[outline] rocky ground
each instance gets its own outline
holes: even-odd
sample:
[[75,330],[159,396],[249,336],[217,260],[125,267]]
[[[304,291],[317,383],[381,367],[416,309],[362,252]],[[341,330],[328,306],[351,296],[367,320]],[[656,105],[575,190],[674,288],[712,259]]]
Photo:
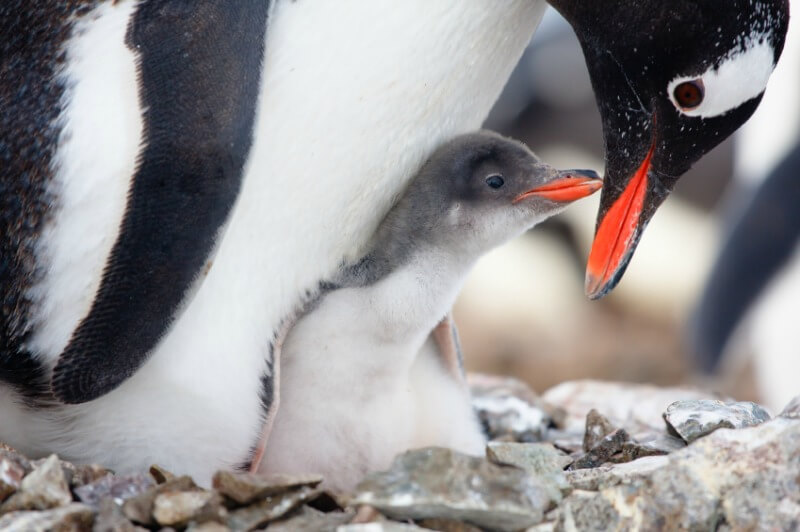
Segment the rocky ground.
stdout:
[[115,475],[99,465],[74,465],[52,456],[32,461],[8,447],[0,447],[0,531],[70,531],[123,532],[149,530],[232,531],[244,530],[362,532],[432,530],[460,532],[483,530],[800,530],[800,397],[774,418],[755,403],[730,401],[695,390],[584,381],[564,383],[540,397],[515,380],[477,377],[471,381],[476,409],[492,438],[483,457],[470,457],[440,448],[421,449],[398,456],[387,471],[372,473],[351,494],[329,493],[320,487],[320,477],[264,477],[219,471],[211,489],[202,489],[186,476],[176,476],[155,466],[149,472],[130,476]]

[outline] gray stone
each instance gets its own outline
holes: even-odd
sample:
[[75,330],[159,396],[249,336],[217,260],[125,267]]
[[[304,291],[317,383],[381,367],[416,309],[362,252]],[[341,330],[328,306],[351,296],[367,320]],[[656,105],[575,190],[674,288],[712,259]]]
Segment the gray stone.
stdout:
[[187,491],[196,489],[196,486],[191,478],[187,476],[178,477],[159,485],[152,487],[142,494],[134,496],[124,501],[122,508],[124,515],[133,522],[145,525],[152,525],[155,523],[152,515],[155,498],[161,493]]
[[263,498],[269,495],[274,495],[302,486],[316,487],[322,481],[322,477],[318,475],[261,475],[246,473],[237,473],[226,471],[218,471],[213,478],[213,488],[240,504],[246,504]]
[[137,526],[130,522],[123,514],[120,506],[110,498],[105,498],[99,505],[99,512],[95,517],[92,532],[146,532],[146,529]]
[[599,444],[607,436],[617,429],[607,418],[594,409],[589,411],[586,417],[584,437],[582,447],[584,452],[589,452]]
[[91,509],[85,505],[78,503],[73,503],[61,507],[43,511],[16,511],[0,516],[0,529],[4,532],[92,532],[93,514]]
[[297,531],[312,532],[334,532],[338,527],[351,521],[355,515],[355,511],[335,512],[324,513],[309,507],[303,506],[290,518],[285,520],[270,523],[269,528],[269,532],[293,532]]
[[433,519],[425,519],[421,520],[416,524],[425,529],[438,531],[439,532],[481,532],[481,529],[475,526],[459,521],[435,518]]
[[72,501],[72,496],[60,462],[56,455],[52,455],[45,460],[41,460],[34,470],[22,479],[19,490],[0,506],[0,513],[22,510],[47,509],[69,505]]
[[21,486],[22,480],[27,472],[24,465],[14,458],[10,453],[5,454],[0,454],[0,502],[4,501],[7,497],[17,491]]
[[595,491],[622,484],[629,484],[636,480],[647,478],[656,470],[668,464],[668,458],[664,456],[652,456],[638,459],[632,462],[602,466],[598,468],[570,470],[565,472],[566,479],[574,489]]
[[[101,466],[94,464],[73,466],[72,473],[72,477],[70,480],[70,486],[74,489],[97,481],[112,474],[110,470]],[[61,461],[62,467],[68,463]]]
[[777,418],[757,426],[735,430],[721,429],[668,456],[641,459],[624,465],[629,466],[644,460],[662,459],[667,463],[656,468],[649,474],[632,478],[629,483],[600,488],[594,492],[576,490],[565,499],[559,510],[559,529],[599,530],[636,528],[642,530],[713,530],[723,522],[731,530],[794,530],[800,521],[800,477],[800,421]]
[[97,510],[102,500],[110,497],[120,504],[125,500],[144,493],[155,484],[149,476],[143,474],[119,476],[109,474],[101,478],[73,489],[74,493],[79,500]]
[[464,455],[447,449],[427,448],[408,452],[397,457],[388,471],[370,474],[357,487],[352,503],[373,506],[391,518],[416,520],[432,518],[459,520],[481,527],[499,530],[518,530],[541,522],[544,513],[556,502],[551,498],[552,490],[546,482],[516,468],[501,467],[481,458]]
[[[192,523],[186,530],[186,532],[231,532],[231,529],[227,526],[223,524],[217,522],[211,521],[201,523]],[[298,530],[303,530],[301,529],[295,529]]]
[[786,405],[780,414],[780,417],[798,419],[800,419],[800,396],[796,396]]
[[511,465],[527,471],[541,479],[547,484],[552,486],[555,491],[551,493],[551,498],[556,501],[560,500],[562,494],[569,492],[571,488],[565,477],[564,468],[572,462],[572,458],[567,456],[550,444],[539,443],[489,442],[486,449],[487,458],[494,463],[502,465]]
[[470,386],[473,406],[492,440],[527,442],[537,442],[545,439],[548,431],[551,427],[559,426],[564,416],[563,411],[545,403],[525,384],[516,379],[495,377],[486,375],[470,374],[468,378]]
[[565,428],[569,430],[583,430],[585,426],[585,419],[590,410],[595,409],[603,413],[615,427],[625,428],[631,434],[642,432],[663,430],[662,414],[669,404],[681,399],[715,399],[720,398],[712,394],[694,389],[682,388],[663,388],[650,385],[583,380],[562,383],[550,389],[542,395],[542,399],[549,404],[562,408],[566,413]]
[[581,469],[597,467],[609,461],[617,453],[621,452],[624,444],[630,441],[630,437],[624,429],[618,429],[607,435],[589,451],[575,460],[572,464],[569,465],[569,469]]
[[720,428],[738,428],[754,426],[769,420],[770,416],[763,408],[753,402],[734,402],[724,403],[719,400],[699,400],[677,401],[669,405],[663,415],[669,429],[688,443],[707,435]]
[[301,487],[268,497],[252,505],[232,511],[228,515],[227,524],[232,530],[241,531],[249,531],[263,526],[284,516],[305,502],[319,496],[320,490],[306,486]]
[[414,525],[388,521],[380,521],[369,523],[351,524],[339,526],[336,530],[336,532],[418,532],[428,530]]
[[222,497],[216,492],[195,490],[196,491],[169,491],[158,494],[155,498],[153,504],[152,516],[157,523],[162,526],[183,527],[191,521],[200,522],[213,520],[222,521],[228,513],[222,506]]

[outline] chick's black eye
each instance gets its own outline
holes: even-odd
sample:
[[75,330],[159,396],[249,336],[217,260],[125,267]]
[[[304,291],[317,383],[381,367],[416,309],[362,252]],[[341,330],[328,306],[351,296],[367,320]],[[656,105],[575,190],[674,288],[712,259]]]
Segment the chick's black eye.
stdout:
[[678,105],[685,109],[691,109],[697,107],[704,100],[704,85],[702,79],[695,79],[678,84],[673,91],[673,95]]
[[494,189],[500,189],[504,184],[504,179],[499,175],[492,175],[486,178],[486,182],[488,186]]

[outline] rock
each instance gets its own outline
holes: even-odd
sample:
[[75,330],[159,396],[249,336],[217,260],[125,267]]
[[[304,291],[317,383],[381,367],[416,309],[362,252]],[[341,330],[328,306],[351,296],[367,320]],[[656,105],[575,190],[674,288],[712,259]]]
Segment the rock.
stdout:
[[44,511],[16,511],[0,516],[0,529],[4,532],[92,532],[93,512],[88,506],[78,503],[73,503],[65,506]]
[[597,468],[569,470],[565,472],[566,479],[574,489],[595,491],[622,484],[629,484],[635,480],[647,478],[655,470],[668,465],[668,458],[664,456],[654,456],[639,459],[626,463],[603,466]]
[[780,414],[780,417],[796,419],[800,419],[800,396],[796,396],[786,405]]
[[120,506],[110,498],[106,498],[99,503],[99,512],[95,518],[92,532],[146,532],[146,529],[137,526],[131,523],[123,514]]
[[712,394],[688,388],[663,388],[650,385],[583,380],[566,382],[549,389],[542,397],[545,402],[562,409],[566,412],[565,429],[583,430],[585,426],[585,419],[591,409],[595,409],[604,414],[614,426],[624,428],[631,434],[642,432],[663,430],[663,422],[662,415],[668,405],[678,400],[689,399],[714,399],[719,398]]
[[200,524],[192,523],[186,530],[186,532],[231,532],[231,529],[225,525],[214,521],[208,521]]
[[200,522],[212,520],[222,521],[228,512],[222,507],[222,497],[216,492],[195,490],[196,491],[167,491],[159,494],[154,498],[152,516],[159,525],[166,526],[183,527],[191,521]]
[[[93,464],[74,466],[73,474],[69,485],[74,489],[97,481],[112,474],[110,470],[99,465]],[[62,466],[66,463],[61,461]]]
[[270,475],[266,476],[247,473],[237,473],[226,471],[218,471],[213,478],[213,488],[240,504],[247,504],[265,497],[287,491],[302,486],[316,487],[322,481],[322,477],[318,475],[297,475],[293,476],[283,475]]
[[182,476],[150,488],[145,492],[127,499],[123,504],[122,509],[124,515],[133,522],[145,525],[151,525],[155,523],[152,515],[155,498],[161,493],[187,491],[196,489],[196,486],[191,478],[187,476]]
[[800,524],[800,482],[800,422],[782,417],[756,426],[734,430],[721,429],[668,456],[641,459],[624,465],[631,466],[643,460],[665,459],[666,464],[657,467],[648,474],[632,478],[629,483],[601,488],[594,492],[575,490],[565,499],[558,512],[558,529],[565,529],[586,527],[595,530],[636,528],[642,530],[713,530],[723,523],[731,530],[793,530]]
[[109,474],[101,478],[73,489],[74,494],[80,501],[96,510],[98,509],[102,500],[106,498],[112,498],[120,504],[124,501],[130,498],[144,493],[153,486],[153,482],[149,476],[141,474],[136,475],[118,476]]
[[22,480],[26,473],[24,465],[13,457],[12,453],[0,453],[0,502],[4,501],[7,497],[17,491],[21,486]]
[[247,507],[232,511],[228,515],[227,524],[232,530],[241,531],[254,530],[280,518],[307,501],[319,496],[320,490],[305,485],[295,489],[271,496],[267,496],[265,499]]
[[336,532],[418,532],[426,530],[426,529],[413,525],[387,521],[345,525],[339,526],[336,530]]
[[52,455],[45,460],[41,461],[37,467],[22,479],[19,490],[0,506],[0,514],[12,511],[36,509],[40,510],[69,505],[72,501],[72,496],[60,462],[56,455]]
[[667,424],[669,429],[688,443],[707,435],[720,428],[738,428],[754,426],[770,419],[769,414],[760,406],[751,402],[732,402],[726,403],[716,400],[689,400],[685,401],[677,401],[669,405],[663,417]]
[[355,514],[354,511],[324,513],[308,507],[302,507],[296,512],[294,516],[286,520],[271,523],[269,526],[269,532],[293,532],[297,531],[312,532],[334,532],[338,527],[351,521]]
[[639,435],[633,440],[623,444],[620,462],[629,462],[643,457],[665,455],[677,450],[684,448],[687,444],[680,438],[666,434],[650,433],[643,435]]
[[588,452],[600,443],[605,437],[613,432],[617,428],[604,416],[594,409],[589,411],[586,417],[584,437],[582,447],[584,452]]
[[589,451],[569,465],[569,469],[581,469],[597,467],[609,461],[614,454],[621,452],[624,444],[630,441],[630,437],[624,429],[618,429],[606,436]]
[[177,477],[174,474],[158,465],[151,465],[149,469],[149,473],[152,478],[156,484],[163,484],[173,480]]
[[425,529],[438,531],[439,532],[481,532],[480,528],[458,521],[443,519],[438,519],[426,519],[420,520],[417,524]]
[[559,425],[564,416],[562,411],[545,403],[526,385],[517,379],[496,377],[485,375],[471,374],[467,377],[470,385],[473,406],[488,434],[490,439],[495,440],[526,442],[536,442],[545,439],[548,429]]
[[371,505],[392,518],[418,520],[432,518],[459,520],[481,527],[499,530],[518,530],[541,522],[544,513],[556,502],[551,498],[552,490],[546,482],[519,469],[498,466],[485,459],[465,455],[443,448],[427,448],[408,452],[397,457],[388,471],[369,474],[357,487],[351,503]]
[[553,500],[557,501],[561,499],[561,495],[570,491],[571,487],[567,481],[563,469],[572,462],[572,458],[565,455],[550,444],[538,443],[489,442],[486,449],[487,458],[494,463],[502,465],[511,465],[527,471],[541,479],[547,484],[552,486],[555,491],[550,495]]

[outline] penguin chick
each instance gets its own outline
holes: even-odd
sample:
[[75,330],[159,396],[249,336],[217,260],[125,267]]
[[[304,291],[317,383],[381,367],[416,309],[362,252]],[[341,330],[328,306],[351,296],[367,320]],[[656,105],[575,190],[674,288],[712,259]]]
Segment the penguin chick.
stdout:
[[460,365],[452,362],[431,333],[448,314],[469,271],[480,256],[563,209],[569,202],[589,195],[601,187],[602,182],[592,171],[558,171],[543,163],[522,144],[488,131],[463,135],[440,147],[426,162],[378,228],[364,256],[354,264],[343,267],[330,284],[287,333],[280,358],[280,402],[262,456],[257,451],[258,471],[273,473],[322,473],[329,489],[349,490],[369,471],[386,467],[395,455],[408,449],[433,445],[449,447],[471,454],[483,454],[485,440],[472,409]]

